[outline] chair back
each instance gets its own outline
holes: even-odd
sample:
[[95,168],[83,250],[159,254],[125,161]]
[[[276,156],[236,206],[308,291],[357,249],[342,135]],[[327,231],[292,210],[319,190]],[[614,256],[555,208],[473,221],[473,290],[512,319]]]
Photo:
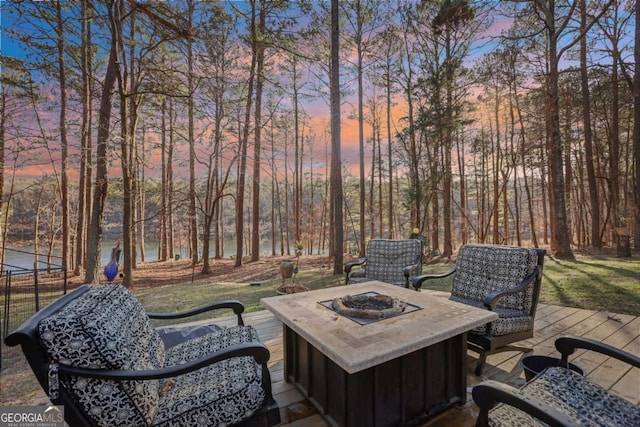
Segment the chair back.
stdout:
[[533,285],[526,288],[525,292],[507,296],[499,301],[497,307],[516,310],[533,315],[536,309],[541,281],[545,250],[539,249],[492,245],[471,244],[461,247],[456,263],[456,273],[453,280],[452,296],[481,301],[492,292],[514,288],[538,268],[538,273]]
[[421,274],[422,251],[422,242],[416,239],[393,240],[387,239],[372,239],[368,244],[366,253],[367,259],[365,269],[366,273],[366,277],[388,283],[404,283],[406,279],[404,275],[404,268],[411,265],[418,264],[415,275]]
[[65,406],[65,420],[72,425],[94,424],[99,425],[109,424],[105,419],[121,419],[124,425],[141,425],[150,424],[157,411],[159,397],[158,380],[140,381],[115,381],[74,377],[54,374],[59,380],[51,381],[50,365],[56,361],[66,365],[84,368],[150,370],[161,368],[164,364],[164,345],[147,317],[143,307],[128,290],[120,285],[85,285],[57,300],[35,315],[4,340],[9,345],[20,345],[39,382],[54,404]]

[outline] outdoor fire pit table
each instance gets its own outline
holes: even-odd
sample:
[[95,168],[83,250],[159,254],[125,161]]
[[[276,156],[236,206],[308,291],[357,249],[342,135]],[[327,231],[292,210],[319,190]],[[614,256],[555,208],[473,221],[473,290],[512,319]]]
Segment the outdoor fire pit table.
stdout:
[[[394,426],[415,425],[455,404],[466,402],[466,334],[469,330],[497,319],[496,313],[380,282],[373,281],[354,285],[330,288],[262,299],[261,303],[283,323],[285,379],[295,385],[332,426]],[[332,307],[333,299],[350,295],[368,295],[386,295],[406,303],[406,307],[399,315],[366,320],[340,315]]]

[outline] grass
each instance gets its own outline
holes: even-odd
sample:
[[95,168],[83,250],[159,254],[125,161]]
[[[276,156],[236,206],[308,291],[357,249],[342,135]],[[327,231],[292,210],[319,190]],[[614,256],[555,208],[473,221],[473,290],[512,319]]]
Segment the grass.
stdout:
[[557,305],[602,311],[607,311],[621,314],[640,315],[640,260],[637,255],[630,258],[621,258],[609,256],[579,256],[576,262],[566,261],[548,257],[545,262],[541,300],[546,303]]
[[[237,283],[227,282],[182,284],[168,285],[133,291],[143,304],[148,312],[175,312],[190,309],[209,302],[231,299],[239,300],[245,307],[245,313],[264,309],[260,303],[261,298],[276,296],[276,290],[282,283],[282,279],[277,278],[261,282],[260,286],[252,286],[245,283]],[[344,284],[344,277],[340,275],[334,275],[326,269],[301,269],[296,278],[296,283],[302,284],[311,290],[326,288]],[[212,316],[211,312],[185,319],[191,321],[205,319]],[[231,314],[227,311],[216,314],[222,316]],[[164,323],[154,323],[159,326]],[[290,278],[287,283],[292,283]]]
[[[547,255],[545,262],[540,300],[544,303],[600,311],[607,311],[621,314],[640,315],[640,261],[637,255],[631,258],[619,258],[612,256],[584,255],[577,254],[575,262],[560,260]],[[275,290],[281,283],[281,279],[274,279],[260,283],[260,287],[244,284],[223,282],[202,284],[176,284],[134,291],[150,312],[168,312],[187,309],[211,301],[227,299],[237,299],[243,303],[247,312],[261,310],[260,299],[276,295]],[[302,269],[295,280],[311,289],[317,289],[343,285],[343,275],[334,275],[326,269]],[[437,274],[451,270],[453,263],[436,263],[423,266],[424,274]],[[451,279],[441,279],[429,281],[428,289],[451,291]]]

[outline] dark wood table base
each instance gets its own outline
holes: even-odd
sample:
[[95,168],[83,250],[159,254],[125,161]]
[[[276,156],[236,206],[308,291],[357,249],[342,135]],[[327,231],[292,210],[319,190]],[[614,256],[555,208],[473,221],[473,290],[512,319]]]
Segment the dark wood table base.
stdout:
[[285,378],[299,389],[331,425],[350,427],[362,426],[373,427],[406,426],[416,425],[428,418],[442,412],[454,404],[463,404],[466,400],[466,332],[425,348],[355,373],[349,374],[291,329],[284,324],[285,356]]

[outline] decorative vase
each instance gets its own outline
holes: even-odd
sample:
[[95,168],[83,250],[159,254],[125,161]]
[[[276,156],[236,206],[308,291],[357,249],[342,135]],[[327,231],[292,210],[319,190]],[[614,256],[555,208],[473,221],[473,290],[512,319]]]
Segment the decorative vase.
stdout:
[[292,277],[293,275],[294,266],[293,262],[289,261],[285,261],[281,263],[280,268],[280,274],[283,279],[287,279]]

